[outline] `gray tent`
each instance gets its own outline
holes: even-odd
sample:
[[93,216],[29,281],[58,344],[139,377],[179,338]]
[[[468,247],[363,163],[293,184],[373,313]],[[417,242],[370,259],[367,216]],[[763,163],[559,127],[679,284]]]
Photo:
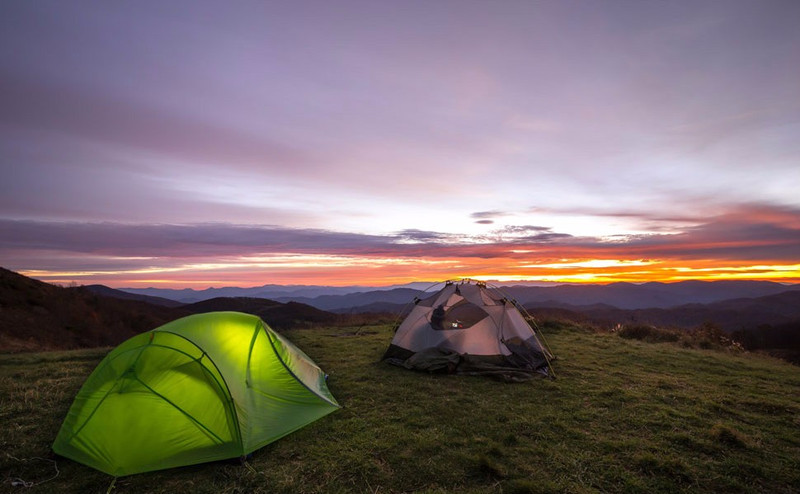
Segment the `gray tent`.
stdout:
[[536,373],[553,376],[550,364],[553,357],[519,310],[525,311],[495,287],[489,287],[483,282],[466,279],[446,282],[439,291],[421,299],[417,298],[409,314],[396,329],[395,335],[383,358],[391,363],[418,370],[497,375],[509,380],[517,380],[527,378]]

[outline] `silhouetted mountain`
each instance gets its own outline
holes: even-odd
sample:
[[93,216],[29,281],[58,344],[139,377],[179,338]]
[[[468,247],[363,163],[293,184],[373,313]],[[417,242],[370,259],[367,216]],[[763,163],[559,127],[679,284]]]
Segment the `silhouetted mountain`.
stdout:
[[115,345],[136,334],[153,329],[173,320],[195,313],[232,310],[258,315],[275,329],[305,328],[317,325],[358,325],[385,321],[378,315],[333,314],[298,302],[283,303],[261,298],[221,297],[178,307],[169,307],[176,302],[146,296],[129,294],[100,285],[65,288],[38,281],[0,267],[0,351],[34,351]]
[[[175,302],[97,285],[86,287],[64,288],[37,281],[0,268],[0,351],[70,348],[116,344],[131,336],[192,313],[225,310],[232,310],[256,314],[277,329],[323,325],[352,325],[392,318],[388,313],[397,314],[423,292],[409,287],[334,294],[328,293],[311,297],[286,295],[279,300],[256,297],[216,297],[176,308]],[[555,317],[603,327],[612,327],[618,324],[644,324],[674,328],[693,328],[711,321],[728,332],[747,331],[753,341],[758,340],[757,328],[773,328],[774,340],[789,341],[788,334],[800,325],[800,286],[756,281],[730,281],[704,282],[688,281],[676,283],[663,283],[591,285],[525,286],[502,287],[502,291],[521,302],[537,317]],[[216,293],[222,290],[312,294],[326,291],[331,287],[282,287],[267,285],[251,289],[167,290],[170,295],[181,294]]]
[[375,302],[370,304],[354,307],[331,309],[331,312],[342,314],[384,314],[397,315],[403,313],[404,309],[407,312],[412,307],[407,304],[398,304],[387,302]]
[[[742,298],[722,301],[709,304],[687,304],[666,309],[656,308],[626,310],[604,305],[582,306],[557,305],[553,303],[550,307],[567,309],[574,314],[580,314],[581,320],[591,322],[602,327],[612,327],[618,325],[642,324],[673,328],[693,328],[708,322],[714,323],[727,332],[751,328],[766,324],[784,324],[800,319],[800,291],[795,290],[756,298]],[[531,303],[524,306],[533,313],[547,306],[547,303]]]
[[0,267],[0,351],[28,351],[54,349],[66,349],[115,345],[134,335],[151,329],[190,313],[182,309],[154,305],[141,301],[105,297],[84,288],[63,288],[35,280]]
[[[671,283],[652,282],[640,284],[626,283],[598,284],[562,284],[549,286],[512,285],[500,287],[502,291],[522,304],[536,304],[540,306],[544,303],[571,306],[582,306],[603,304],[625,309],[667,308],[694,303],[706,304],[734,298],[749,298],[770,295],[786,291],[800,290],[800,285],[788,285],[763,281],[687,281]],[[121,289],[126,292],[159,296],[188,303],[222,296],[266,298],[282,302],[296,301],[324,310],[340,312],[357,312],[362,306],[367,311],[376,310],[373,304],[382,303],[404,305],[423,292],[419,288],[427,288],[432,285],[424,282],[406,286],[375,289],[360,287],[290,286],[267,285],[251,288],[214,288],[198,291],[193,290],[145,289]]]
[[[766,296],[788,291],[800,291],[800,285],[785,285],[777,283],[756,281],[727,281],[709,282],[688,281],[675,283],[647,283],[640,285],[628,283],[615,283],[607,285],[579,285],[575,284],[552,286],[519,286],[499,287],[502,292],[528,307],[558,307],[583,311],[590,309],[604,310],[621,309],[625,310],[664,309],[695,303],[706,304],[733,298]],[[276,300],[284,301],[295,300],[325,310],[342,313],[401,311],[404,306],[418,296],[422,297],[423,291],[405,288],[388,290],[377,290],[339,295],[325,295],[311,298],[281,297]]]
[[731,280],[709,281],[688,280],[683,282],[671,283],[651,282],[640,285],[647,288],[652,287],[660,291],[683,299],[685,303],[698,303],[707,304],[719,301],[741,298],[755,298],[780,293],[787,291],[800,290],[800,285],[787,285],[768,281],[746,280]]
[[792,319],[800,317],[800,291],[787,291],[782,293],[754,298],[739,298],[708,304],[708,307],[714,310],[728,310],[743,313],[760,313],[764,318],[768,318],[772,316]]
[[420,290],[405,288],[397,288],[389,290],[378,290],[354,293],[343,295],[324,295],[312,298],[300,298],[284,297],[277,299],[281,301],[289,301],[291,300],[304,303],[325,310],[338,310],[342,312],[356,312],[350,309],[357,307],[368,306],[379,303],[384,303],[404,305],[412,302],[415,297],[422,293]]
[[800,319],[791,322],[780,324],[763,324],[753,328],[736,331],[731,336],[749,350],[763,350],[776,357],[790,362],[796,365],[800,365]]
[[195,313],[202,313],[220,311],[235,311],[249,313],[258,316],[268,324],[275,329],[285,329],[312,326],[316,324],[335,324],[343,320],[341,316],[296,302],[282,303],[267,299],[243,297],[220,297],[183,306],[185,309]]
[[221,297],[238,297],[263,298],[286,301],[302,301],[325,295],[342,295],[380,290],[385,291],[394,288],[400,288],[421,289],[426,288],[432,284],[422,281],[400,286],[379,288],[360,286],[345,286],[289,285],[288,286],[269,284],[257,287],[249,287],[245,288],[237,287],[210,288],[202,290],[186,289],[142,288],[120,288],[119,290],[131,293],[165,298],[185,303],[189,303]]
[[178,307],[184,304],[183,303],[173,300],[160,297],[151,296],[131,293],[111,288],[104,285],[99,285],[86,285],[82,287],[87,290],[98,295],[120,299],[131,300],[136,300],[146,302],[150,304],[163,306],[166,307]]
[[668,308],[693,303],[706,304],[730,299],[746,297],[759,297],[789,291],[800,290],[800,285],[788,285],[764,281],[684,281],[673,283],[652,282],[643,284],[615,283],[604,285],[593,285],[571,284],[552,287],[524,287],[512,286],[501,289],[523,305],[552,301],[578,306],[605,304],[624,309]]

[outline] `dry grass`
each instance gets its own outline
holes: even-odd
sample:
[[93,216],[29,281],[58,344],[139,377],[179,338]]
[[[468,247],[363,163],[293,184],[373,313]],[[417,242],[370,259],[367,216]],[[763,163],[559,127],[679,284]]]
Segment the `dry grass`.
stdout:
[[[800,374],[797,368],[769,358],[659,344],[586,331],[578,327],[554,324],[545,327],[550,345],[557,356],[558,380],[539,379],[519,384],[503,384],[484,378],[419,374],[376,362],[392,338],[389,326],[294,331],[286,334],[330,374],[329,386],[344,408],[256,452],[247,468],[235,463],[206,464],[116,479],[112,492],[285,493],[385,493],[406,492],[445,493],[746,492],[783,493],[800,492]],[[0,356],[1,490],[13,492],[105,492],[114,479],[64,458],[56,459],[60,476],[32,489],[11,486],[12,478],[41,481],[53,475],[53,465],[33,458],[48,458],[51,443],[76,391],[105,351],[92,351]]]

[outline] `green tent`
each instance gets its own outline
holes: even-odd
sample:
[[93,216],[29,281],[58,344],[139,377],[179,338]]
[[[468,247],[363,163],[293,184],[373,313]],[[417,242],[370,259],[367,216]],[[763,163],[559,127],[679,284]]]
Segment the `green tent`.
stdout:
[[325,375],[309,357],[255,316],[236,312],[216,312],[185,317],[127,340],[110,352],[87,379],[71,406],[53,445],[54,452],[115,476],[119,476],[244,456],[338,409],[339,405],[326,386]]

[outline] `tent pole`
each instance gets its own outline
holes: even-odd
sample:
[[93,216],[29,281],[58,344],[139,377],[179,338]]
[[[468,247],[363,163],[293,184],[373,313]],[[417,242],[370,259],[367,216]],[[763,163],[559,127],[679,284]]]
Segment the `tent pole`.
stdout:
[[531,328],[533,331],[537,341],[539,342],[543,350],[543,354],[552,378],[556,378],[555,372],[548,354],[555,357],[546,340],[534,317],[529,313],[525,307],[520,304],[514,299],[510,297],[498,286],[494,285],[489,285],[487,282],[486,286],[495,290],[511,302],[514,307],[518,310],[529,325],[532,323],[535,328]]

